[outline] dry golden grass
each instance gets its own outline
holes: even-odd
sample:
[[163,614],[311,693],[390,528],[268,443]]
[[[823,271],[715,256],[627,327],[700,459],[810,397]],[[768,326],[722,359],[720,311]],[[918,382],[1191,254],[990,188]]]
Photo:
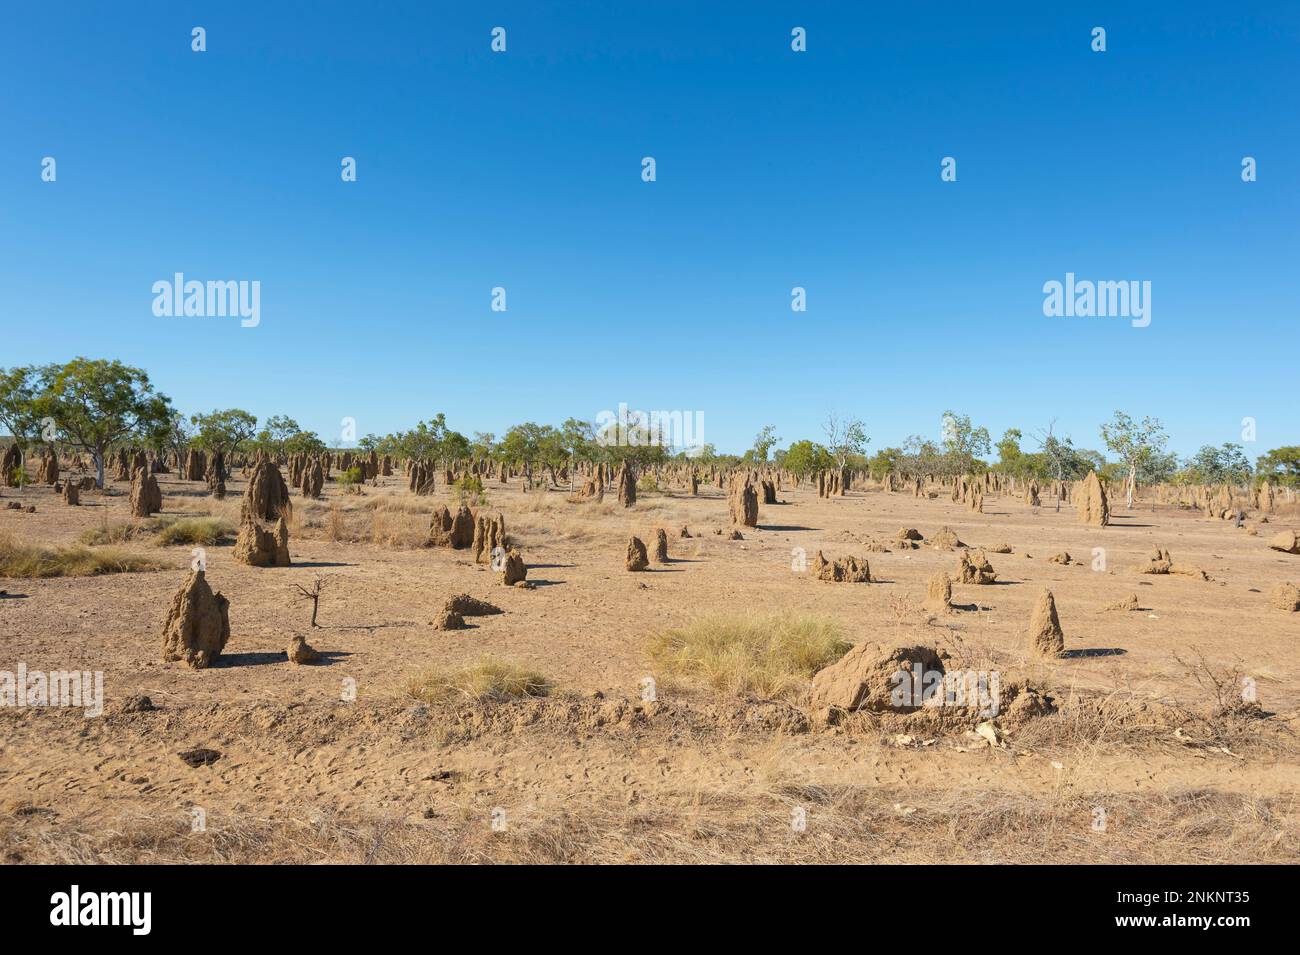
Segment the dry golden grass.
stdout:
[[160,545],[215,545],[227,542],[233,539],[237,530],[224,520],[217,517],[174,518],[166,521],[158,530],[155,540]]
[[815,672],[842,657],[852,646],[834,620],[805,614],[789,613],[743,617],[705,616],[687,626],[663,632],[652,639],[648,650],[653,660],[670,676],[696,677],[714,688],[737,694],[756,694],[771,698],[793,698],[803,690]]
[[110,524],[105,520],[100,527],[84,531],[79,537],[81,543],[92,546],[100,546],[110,544],[120,544],[139,539],[147,533],[145,526],[139,522],[117,522]]
[[[0,814],[0,837],[9,860],[35,864],[212,863],[304,864],[309,863],[606,863],[833,863],[960,864],[983,863],[1129,864],[1218,863],[1228,856],[1261,864],[1293,862],[1300,848],[1295,810],[1282,801],[1210,789],[1191,789],[1162,794],[1075,791],[1046,800],[1031,794],[953,786],[941,789],[866,786],[810,787],[760,784],[729,793],[681,792],[642,806],[597,797],[556,811],[507,810],[504,828],[492,829],[492,806],[463,801],[437,806],[425,819],[340,812],[310,805],[290,805],[271,817],[222,810],[208,813],[205,833],[193,833],[188,813],[117,812],[54,820],[43,815]],[[1104,810],[1104,828],[1094,828],[1098,808]],[[798,814],[804,821],[802,830],[791,824]]]
[[369,498],[364,505],[373,511],[382,512],[392,512],[430,516],[437,505],[436,501],[428,497],[401,497],[389,496]]
[[[1289,862],[1300,856],[1294,697],[1269,691],[1290,672],[1252,642],[1207,645],[1212,658],[1176,668],[1173,652],[1195,652],[1185,631],[1169,638],[1136,618],[1080,616],[1111,597],[1087,592],[1071,609],[1068,586],[1057,591],[1071,647],[1126,647],[1131,655],[1042,663],[1025,655],[1018,630],[1010,640],[991,612],[929,617],[918,602],[926,580],[895,559],[896,584],[858,595],[833,588],[770,593],[763,578],[738,597],[740,553],[712,533],[727,521],[723,494],[708,486],[694,503],[682,493],[643,496],[634,507],[567,501],[568,488],[519,495],[516,480],[508,491],[487,485],[513,536],[535,535],[541,560],[566,569],[562,586],[530,596],[504,591],[507,615],[429,644],[427,630],[386,615],[402,599],[475,587],[477,568],[440,552],[379,555],[388,570],[413,572],[399,592],[349,566],[347,596],[331,607],[341,625],[321,634],[324,649],[346,649],[384,686],[386,711],[361,702],[339,709],[331,683],[320,714],[298,704],[244,713],[225,696],[218,719],[210,713],[213,680],[156,715],[110,713],[87,729],[80,715],[38,714],[3,726],[7,750],[31,766],[44,751],[59,755],[59,770],[12,780],[0,809],[0,862],[498,863],[1034,863]],[[964,724],[864,713],[833,728],[797,724],[798,707],[735,697],[736,692],[799,701],[812,672],[842,653],[833,623],[813,615],[786,637],[767,618],[725,618],[691,624],[656,638],[657,668],[645,670],[646,632],[687,603],[742,613],[763,601],[830,613],[874,639],[894,630],[950,652],[948,666],[1013,674],[1054,695],[1060,712],[1005,727],[1003,747],[971,742]],[[353,542],[405,548],[407,535],[426,536],[429,512],[449,498],[440,481],[437,495],[418,499],[391,485],[345,496],[331,483],[324,501],[295,500],[290,532],[310,563],[368,551]],[[673,555],[708,558],[633,594],[633,628],[614,615],[593,615],[592,642],[573,650],[567,627],[613,597],[625,534],[666,526]],[[147,787],[131,781],[154,759],[176,760],[159,721],[224,745],[228,779],[149,772]],[[267,700],[282,701],[280,683],[314,674],[263,667],[213,673],[214,679],[236,677]],[[1230,657],[1241,650],[1268,706],[1282,712],[1261,720],[1234,704],[1243,670]],[[174,506],[193,519],[239,514],[235,483],[224,503],[177,495]],[[535,700],[552,682],[530,668],[492,660],[470,666],[484,645],[539,665],[573,692]],[[338,767],[305,787],[293,757],[310,746],[318,765]],[[525,617],[542,600],[568,597],[588,586],[599,598]],[[96,519],[70,508],[60,537],[26,539],[63,543]],[[250,586],[237,606],[246,621],[270,605]],[[1165,617],[1189,583],[1160,580],[1171,590],[1153,604]],[[164,590],[161,577],[87,583],[92,592],[146,583]],[[654,671],[658,699],[637,701],[634,680]],[[235,810],[219,794],[232,786],[261,796]],[[267,574],[230,566],[226,592]],[[53,614],[19,633],[61,634],[63,619]],[[209,805],[206,833],[190,831],[189,805]],[[838,532],[842,524],[790,512],[790,521]],[[102,752],[118,753],[126,776],[101,767]],[[56,602],[32,600],[2,608],[30,613]],[[133,686],[152,691],[157,671],[142,670]],[[404,682],[404,675],[432,661],[447,666]],[[489,824],[495,806],[508,810],[503,832]],[[809,504],[835,514],[853,500]],[[723,581],[718,591],[688,585],[700,579]],[[156,654],[152,637],[129,653]],[[987,597],[1012,604],[1015,587]],[[573,540],[596,541],[593,548],[553,545]],[[860,535],[860,513],[841,522]],[[803,832],[790,824],[797,811],[808,820]],[[939,522],[907,518],[930,533]],[[685,590],[656,601],[674,582]],[[684,523],[697,539],[675,538]]]
[[401,510],[390,511],[384,510],[376,510],[371,513],[370,541],[375,545],[396,548],[417,548],[425,546],[428,542],[430,519],[427,513],[412,513]]
[[424,671],[411,679],[407,689],[408,695],[425,703],[440,703],[470,700],[479,701],[496,701],[548,695],[553,686],[542,674],[516,664],[484,655],[475,665],[459,670],[435,668]]
[[141,540],[152,535],[154,542],[160,546],[179,545],[204,545],[211,546],[228,542],[234,538],[236,529],[223,518],[204,515],[191,517],[166,516],[144,521],[119,522],[111,524],[104,522],[100,527],[87,530],[80,535],[79,541],[93,547]]
[[91,548],[78,545],[63,547],[45,547],[22,544],[10,535],[0,535],[0,577],[27,578],[76,577],[163,569],[167,565],[152,558],[136,555],[117,548]]
[[333,542],[339,542],[349,538],[344,519],[344,510],[339,503],[335,502],[330,505],[326,525],[326,537]]

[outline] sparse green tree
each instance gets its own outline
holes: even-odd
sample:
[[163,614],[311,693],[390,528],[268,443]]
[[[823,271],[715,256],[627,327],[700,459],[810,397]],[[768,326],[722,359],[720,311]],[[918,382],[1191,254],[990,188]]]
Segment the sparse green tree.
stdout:
[[760,464],[767,463],[770,450],[781,439],[776,435],[774,425],[768,424],[762,428],[755,438],[752,450],[753,460]]
[[315,432],[299,431],[285,439],[283,446],[283,453],[287,455],[298,455],[302,454],[317,455],[324,453],[328,448],[325,443]]
[[241,409],[216,409],[208,413],[197,413],[191,416],[191,422],[195,427],[194,445],[210,453],[219,453],[228,459],[234,452],[244,449],[252,440],[257,432],[257,417]]
[[1241,484],[1250,482],[1253,470],[1240,445],[1232,443],[1224,443],[1221,447],[1203,446],[1192,456],[1184,462],[1183,473],[1190,482],[1201,484],[1215,484],[1220,483]]
[[825,447],[807,439],[794,442],[785,451],[781,460],[782,467],[798,476],[802,479],[818,471],[827,470],[835,466],[835,461]]
[[1145,417],[1139,422],[1135,422],[1129,415],[1117,410],[1110,421],[1102,424],[1100,428],[1101,437],[1110,451],[1117,455],[1126,472],[1126,494],[1127,504],[1131,509],[1136,491],[1140,468],[1151,463],[1153,456],[1163,452],[1167,441],[1162,424],[1156,419]]
[[170,428],[172,410],[166,397],[154,391],[145,372],[117,361],[95,360],[79,357],[65,364],[46,366],[40,370],[40,388],[33,407],[38,419],[51,418],[57,431],[69,444],[90,454],[95,464],[97,486],[103,488],[105,455],[114,443],[129,436],[144,437]]
[[847,466],[850,455],[862,455],[870,439],[866,436],[865,425],[861,420],[854,418],[842,420],[835,414],[831,412],[823,423],[823,430],[827,438],[826,449],[840,468]]
[[1300,446],[1284,446],[1271,450],[1257,458],[1256,466],[1258,476],[1285,486],[1295,487],[1300,486]]
[[967,474],[985,470],[984,462],[978,459],[990,451],[991,442],[987,428],[973,426],[970,416],[957,414],[952,411],[945,411],[942,418],[942,445],[944,453],[943,470],[949,474]]

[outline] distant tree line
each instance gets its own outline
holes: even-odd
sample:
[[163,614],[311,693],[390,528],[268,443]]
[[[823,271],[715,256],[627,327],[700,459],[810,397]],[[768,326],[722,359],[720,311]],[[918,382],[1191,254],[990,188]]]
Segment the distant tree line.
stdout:
[[[1021,429],[1008,429],[994,445],[986,428],[975,425],[968,415],[947,411],[937,440],[914,434],[898,447],[883,448],[868,456],[869,435],[862,419],[830,414],[823,423],[823,442],[801,437],[782,448],[774,425],[764,425],[743,455],[719,454],[713,445],[677,450],[656,442],[645,420],[634,419],[617,433],[571,417],[558,426],[526,422],[512,426],[501,436],[477,431],[470,437],[449,428],[440,412],[408,429],[379,437],[369,433],[352,448],[397,458],[454,461],[490,458],[522,467],[531,479],[533,467],[556,469],[579,462],[635,465],[641,469],[687,460],[702,466],[778,466],[802,476],[839,467],[906,478],[995,472],[1040,481],[1079,479],[1091,471],[1130,490],[1148,484],[1244,484],[1265,478],[1281,485],[1300,486],[1300,446],[1278,447],[1257,458],[1253,467],[1240,444],[1205,445],[1186,459],[1166,450],[1168,438],[1158,419],[1135,419],[1120,410],[1098,428],[1108,454],[1075,446],[1070,437],[1056,434],[1053,421],[1033,433],[1029,449]],[[263,422],[242,408],[227,408],[182,415],[167,397],[154,389],[145,371],[114,361],[77,358],[65,363],[0,369],[0,429],[24,452],[36,445],[62,446],[91,456],[100,486],[110,450],[129,445],[181,456],[189,447],[230,455],[263,452],[278,457],[326,452],[327,443],[286,415],[272,415]]]

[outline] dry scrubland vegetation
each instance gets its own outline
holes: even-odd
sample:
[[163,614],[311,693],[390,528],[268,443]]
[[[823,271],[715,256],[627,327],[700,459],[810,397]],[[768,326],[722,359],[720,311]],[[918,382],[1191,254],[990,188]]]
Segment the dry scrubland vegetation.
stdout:
[[664,675],[697,678],[710,687],[730,693],[776,699],[797,699],[815,673],[841,658],[852,646],[834,621],[809,615],[786,614],[739,617],[708,615],[684,627],[667,630],[652,639],[647,650]]
[[[35,665],[103,666],[108,684],[108,714],[96,720],[55,709],[7,710],[0,837],[10,861],[1073,861],[1292,861],[1297,853],[1294,618],[1267,607],[1263,594],[1293,566],[1256,535],[1170,505],[1134,513],[1153,527],[1101,531],[1137,560],[1148,537],[1185,539],[1177,558],[1227,564],[1208,581],[1095,572],[1046,560],[1083,533],[1071,517],[1007,500],[973,518],[960,505],[864,488],[826,499],[804,482],[733,542],[725,491],[667,489],[623,508],[616,499],[572,503],[565,491],[487,485],[487,510],[505,513],[512,543],[529,553],[534,592],[502,587],[491,568],[427,544],[432,513],[455,495],[410,496],[399,474],[350,494],[327,486],[323,500],[292,499],[290,568],[242,568],[229,559],[239,527],[242,479],[218,502],[163,474],[164,512],[130,519],[125,484],[65,509],[46,488],[5,492],[38,505],[36,514],[4,510],[5,655]],[[859,643],[935,646],[953,669],[997,670],[1051,697],[1054,712],[998,729],[993,746],[973,731],[979,719],[961,711],[855,712],[826,726],[809,705],[813,677]],[[205,671],[157,661],[158,627],[195,546],[209,546],[209,579],[232,601],[228,659]],[[963,542],[986,543],[1006,587],[956,586],[949,615],[924,608],[931,569],[955,570],[961,550],[875,548],[898,525],[951,526]],[[1040,660],[1026,654],[1022,634],[1031,607],[1020,564],[1053,574],[1069,649],[1134,649],[1149,658],[1136,666],[1122,655]],[[837,556],[855,552],[870,560],[872,583],[831,583],[790,571],[791,544]],[[442,602],[462,590],[503,606],[504,614],[475,617],[461,633],[430,626]],[[637,575],[624,570],[623,541],[671,527],[670,560]],[[1194,622],[1211,605],[1256,604],[1248,641]],[[115,572],[102,591],[39,590],[41,578]],[[278,652],[292,632],[306,636],[324,659],[295,668]],[[289,588],[324,574],[320,628]],[[1116,592],[1136,590],[1148,612],[1103,612]],[[197,746],[221,753],[213,764],[190,769],[176,755]],[[95,626],[61,635],[60,620],[97,607]],[[1265,705],[1243,706],[1239,686],[1253,673]],[[191,831],[189,805],[207,807],[208,832]],[[342,676],[358,679],[356,702],[338,700]],[[132,710],[137,693],[149,696],[154,709]],[[1105,808],[1106,832],[1093,829],[1096,807]],[[490,826],[497,807],[509,820],[502,832]],[[790,825],[796,807],[807,815],[802,833]],[[655,700],[642,700],[644,679],[654,679]],[[1011,554],[991,553],[1002,539],[1014,541]],[[1178,627],[1149,619],[1177,613]]]
[[[0,707],[0,851],[7,862],[569,862],[1294,862],[1300,849],[1300,760],[1294,725],[1300,688],[1297,503],[1285,489],[1145,486],[1130,508],[1122,483],[938,474],[917,483],[855,471],[681,465],[526,475],[500,463],[441,464],[303,452],[278,459],[233,454],[218,471],[201,458],[114,457],[103,490],[83,485],[77,501],[48,481],[1,489],[0,548],[0,669],[104,671],[106,714],[55,707]],[[912,669],[999,676],[1000,709],[891,698],[890,674]],[[62,485],[82,477],[75,460],[54,469]]]

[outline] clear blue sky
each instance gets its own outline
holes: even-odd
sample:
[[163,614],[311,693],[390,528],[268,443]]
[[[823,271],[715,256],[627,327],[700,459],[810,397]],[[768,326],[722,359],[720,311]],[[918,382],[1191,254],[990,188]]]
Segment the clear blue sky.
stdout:
[[[554,423],[618,407],[703,411],[706,441],[740,451],[767,422],[786,440],[817,437],[827,411],[865,418],[874,450],[919,432],[938,438],[945,408],[968,414],[997,436],[1011,425],[1030,432],[1052,419],[1082,447],[1100,447],[1096,426],[1116,408],[1162,418],[1178,451],[1239,439],[1241,417],[1259,420],[1251,456],[1300,439],[1294,415],[1300,290],[1300,5],[1168,3],[880,4],[772,3],[193,3],[169,2],[11,4],[0,42],[0,366],[102,356],[144,367],[183,412],[238,405],[260,416],[286,412],[334,444],[342,416],[379,435],[443,411],[456,430],[501,432],[519,419]],[[151,285],[180,271],[193,278],[261,281],[261,326],[245,330],[233,319],[155,318]],[[1138,330],[1123,319],[1043,317],[1043,283],[1072,271],[1081,278],[1152,281],[1152,325]],[[357,157],[359,181],[340,181],[341,157]],[[791,27],[807,28],[808,53],[790,51]],[[941,157],[957,158],[958,182],[940,182]],[[489,51],[492,27],[506,27],[508,53]],[[507,288],[508,312],[489,310],[491,287]],[[808,289],[807,313],[789,310],[794,285]],[[191,52],[191,27],[206,27],[208,52]],[[640,159],[655,156],[659,181],[642,183]],[[57,183],[40,181],[43,156],[57,158]],[[1090,30],[1106,27],[1108,52],[1091,52]],[[1259,181],[1242,183],[1240,161],[1257,158]]]

